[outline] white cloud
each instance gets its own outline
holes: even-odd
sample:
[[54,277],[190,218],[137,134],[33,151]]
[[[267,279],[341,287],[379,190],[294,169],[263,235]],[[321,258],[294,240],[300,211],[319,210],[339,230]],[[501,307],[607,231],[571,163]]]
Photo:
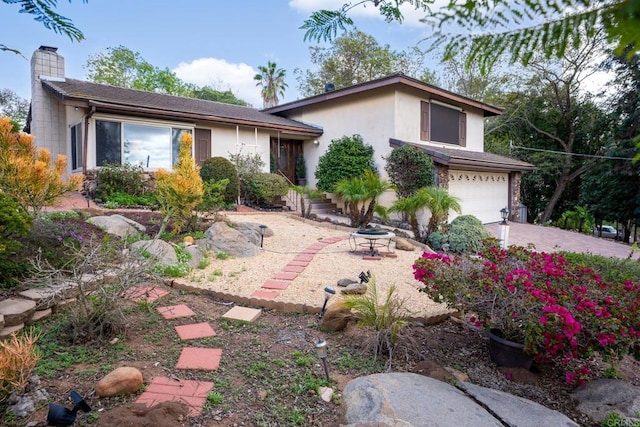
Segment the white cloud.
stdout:
[[260,90],[253,78],[257,72],[250,66],[244,63],[232,64],[223,59],[209,57],[207,58],[199,58],[189,62],[182,62],[173,70],[179,78],[187,82],[201,86],[208,85],[222,91],[231,90],[236,97],[248,102],[257,108],[261,108],[262,104],[262,99],[260,94]]

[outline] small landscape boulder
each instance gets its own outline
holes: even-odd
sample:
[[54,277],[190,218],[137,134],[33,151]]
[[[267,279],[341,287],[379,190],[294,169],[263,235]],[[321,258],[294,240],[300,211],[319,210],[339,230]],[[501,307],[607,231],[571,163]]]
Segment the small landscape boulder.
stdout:
[[406,239],[400,237],[396,237],[395,240],[395,246],[397,250],[408,251],[414,251],[416,247],[412,244]]
[[166,265],[172,265],[178,262],[174,247],[170,244],[160,239],[154,239],[152,240],[143,240],[135,242],[131,245],[131,251],[139,253],[143,253],[147,252],[161,264]]
[[135,393],[143,384],[143,377],[141,372],[137,369],[133,367],[121,367],[114,370],[101,379],[96,386],[96,394],[100,397],[107,397],[119,395]]
[[199,246],[194,245],[192,246],[188,246],[184,248],[184,252],[190,255],[190,258],[188,262],[192,268],[197,268],[202,260],[206,257],[203,251]]
[[346,287],[351,284],[358,283],[356,280],[353,280],[349,278],[344,278],[337,281],[337,286],[340,287]]
[[274,231],[267,226],[261,231],[260,224],[256,223],[242,222],[233,223],[233,228],[245,235],[251,242],[258,246],[260,245],[261,237],[261,232],[265,239],[274,235]]
[[[223,252],[231,256],[241,258],[254,256],[260,253],[259,240],[257,245],[253,242],[244,234],[234,228],[230,227],[224,222],[215,222],[206,232],[206,238],[202,245],[207,249],[216,253]],[[201,245],[200,240],[198,245]]]
[[19,298],[10,298],[0,302],[0,315],[4,315],[4,326],[7,327],[16,326],[24,323],[31,319],[36,310],[36,302],[31,300]]
[[610,413],[615,412],[624,417],[640,423],[640,387],[632,385],[622,380],[610,379],[599,379],[587,383],[579,387],[570,395],[579,402],[577,409],[584,414],[590,417],[594,422],[598,423]]
[[341,289],[341,293],[345,295],[362,295],[366,293],[368,288],[366,284],[362,283],[353,283],[343,288],[345,289]]
[[107,233],[116,235],[122,237],[129,235],[134,235],[143,232],[147,229],[142,225],[124,216],[115,214],[116,215],[104,216],[96,216],[90,218],[86,221],[102,229]]
[[350,320],[354,319],[354,317],[351,313],[351,309],[345,306],[341,300],[328,306],[322,319],[321,318],[320,329],[327,331],[336,332],[344,330],[347,326]]

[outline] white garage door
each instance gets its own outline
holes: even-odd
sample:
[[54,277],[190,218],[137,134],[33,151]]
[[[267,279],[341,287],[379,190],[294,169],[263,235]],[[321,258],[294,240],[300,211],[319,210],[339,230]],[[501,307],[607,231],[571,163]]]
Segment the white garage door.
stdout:
[[[501,221],[500,210],[508,205],[508,174],[498,173],[465,171],[449,170],[449,194],[453,195],[461,199],[462,214],[467,214],[474,215],[484,223],[489,223]],[[457,214],[449,215],[450,222]]]

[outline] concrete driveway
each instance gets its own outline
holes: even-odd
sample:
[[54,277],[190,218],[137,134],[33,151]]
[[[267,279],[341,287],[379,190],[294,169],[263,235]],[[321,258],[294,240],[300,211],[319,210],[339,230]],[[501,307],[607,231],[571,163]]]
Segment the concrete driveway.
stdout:
[[[531,242],[537,251],[552,252],[560,251],[585,252],[601,255],[607,257],[611,257],[628,258],[631,251],[630,246],[610,239],[600,238],[552,227],[547,227],[525,223],[519,223],[511,222],[509,225],[509,232],[508,245],[513,244],[526,247]],[[486,227],[493,236],[498,237],[498,228],[499,223],[486,224]],[[636,252],[633,256],[633,259],[640,259],[640,252]]]

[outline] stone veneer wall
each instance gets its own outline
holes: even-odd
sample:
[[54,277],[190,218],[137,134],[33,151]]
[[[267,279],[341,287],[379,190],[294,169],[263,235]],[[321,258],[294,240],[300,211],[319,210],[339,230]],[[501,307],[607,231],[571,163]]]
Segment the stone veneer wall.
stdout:
[[449,188],[449,166],[439,165],[437,167],[436,165],[437,175],[437,180],[435,184],[440,187],[447,189]]
[[509,188],[511,205],[509,208],[510,212],[510,216],[509,220],[515,222],[522,222],[522,218],[520,218],[521,194],[521,186],[522,172],[511,172],[509,175]]

